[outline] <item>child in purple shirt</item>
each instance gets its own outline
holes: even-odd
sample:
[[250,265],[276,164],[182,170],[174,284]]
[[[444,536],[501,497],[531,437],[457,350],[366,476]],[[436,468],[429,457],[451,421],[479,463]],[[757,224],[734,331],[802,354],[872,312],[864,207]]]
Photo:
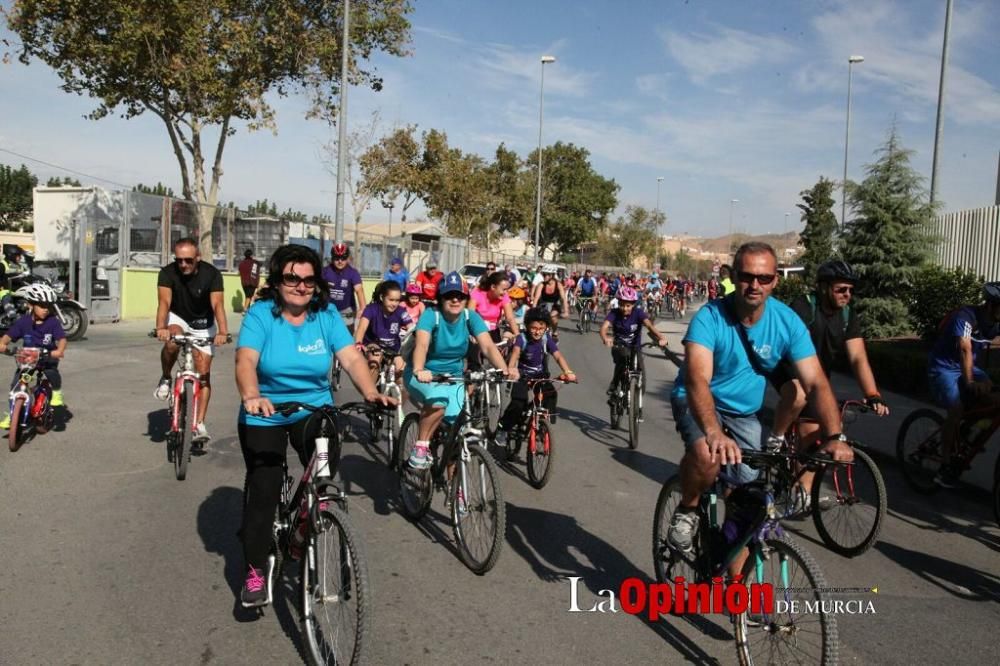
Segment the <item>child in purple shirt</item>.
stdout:
[[[617,295],[619,306],[609,311],[600,331],[601,337],[607,347],[611,347],[614,366],[614,373],[608,388],[609,404],[613,403],[613,394],[623,377],[633,354],[637,355],[637,365],[640,372],[644,370],[643,356],[639,351],[641,343],[641,327],[645,327],[657,341],[660,347],[667,347],[667,341],[664,335],[656,329],[652,320],[644,310],[637,306],[638,296],[634,288],[627,286],[619,287]],[[644,394],[645,386],[644,380],[641,389]],[[639,421],[643,419],[640,412]]]
[[[558,348],[558,344],[549,332],[549,318],[547,313],[540,309],[532,309],[525,314],[524,329],[515,339],[508,365],[509,369],[517,368],[520,373],[520,379],[512,387],[508,406],[500,420],[500,427],[496,434],[496,443],[504,445],[507,435],[520,425],[526,410],[529,398],[527,380],[550,377],[547,366],[547,356],[552,356],[558,364],[562,372],[561,380],[575,382],[576,377],[565,358]],[[534,390],[543,392],[543,407],[554,415],[557,404],[557,393],[550,385],[539,385]]]
[[[391,279],[378,284],[373,294],[373,301],[365,307],[357,321],[354,336],[355,341],[366,353],[373,376],[373,380],[377,379],[382,359],[382,351],[387,350],[395,353],[399,352],[404,332],[414,324],[406,309],[401,307],[402,291],[398,283]],[[401,381],[404,363],[402,357],[396,356],[394,360],[396,371],[397,381]]]

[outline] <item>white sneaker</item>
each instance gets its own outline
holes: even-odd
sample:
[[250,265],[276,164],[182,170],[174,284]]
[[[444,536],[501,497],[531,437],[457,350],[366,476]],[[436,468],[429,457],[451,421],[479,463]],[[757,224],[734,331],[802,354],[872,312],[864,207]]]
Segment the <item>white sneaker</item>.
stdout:
[[167,400],[170,395],[171,389],[171,380],[168,378],[162,378],[154,391],[154,397],[159,400],[163,401]]
[[494,437],[494,442],[499,446],[505,446],[507,439],[507,435],[506,431],[502,428],[498,428],[495,432]]
[[204,423],[197,423],[195,430],[195,434],[192,440],[193,443],[204,443],[208,442],[211,438]]

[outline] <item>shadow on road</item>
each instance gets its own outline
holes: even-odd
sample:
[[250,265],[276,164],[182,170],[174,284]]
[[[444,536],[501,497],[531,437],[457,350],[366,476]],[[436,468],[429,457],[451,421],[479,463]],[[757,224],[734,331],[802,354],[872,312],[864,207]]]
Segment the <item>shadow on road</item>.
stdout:
[[[596,601],[607,598],[606,594],[597,599],[602,590],[612,590],[616,595],[624,579],[635,577],[649,583],[654,582],[613,546],[584,529],[574,517],[533,508],[520,507],[508,501],[507,506],[507,540],[513,550],[523,558],[542,581],[565,585],[568,609],[570,589],[567,577],[580,576],[580,582],[594,597],[579,600],[579,609],[586,610]],[[683,659],[699,663],[719,663],[671,623],[682,621],[704,635],[717,640],[733,640],[733,636],[721,626],[705,617],[691,616],[681,619],[662,617],[654,623],[641,614],[634,617],[651,629],[679,653]]]
[[147,432],[143,434],[149,437],[152,443],[161,443],[166,441],[166,436],[170,428],[170,420],[167,408],[163,408],[147,413]]
[[957,597],[972,601],[989,601],[1000,602],[1000,579],[997,575],[960,564],[950,559],[944,559],[925,553],[908,549],[892,543],[881,541],[873,546],[886,556],[928,582]]
[[54,414],[53,431],[58,432],[64,432],[67,428],[67,424],[72,420],[74,416],[73,412],[66,407],[54,407]]

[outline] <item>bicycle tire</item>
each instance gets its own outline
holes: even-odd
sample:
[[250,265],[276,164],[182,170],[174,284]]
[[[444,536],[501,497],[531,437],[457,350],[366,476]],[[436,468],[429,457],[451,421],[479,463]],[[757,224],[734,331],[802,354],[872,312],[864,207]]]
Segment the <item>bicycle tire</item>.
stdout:
[[638,421],[639,399],[639,385],[634,377],[629,380],[628,422],[629,440],[628,439],[629,448],[633,450],[638,449],[639,439],[639,425]]
[[[922,494],[932,494],[940,488],[933,480],[940,467],[941,443],[941,429],[945,419],[937,412],[928,408],[921,408],[909,414],[900,426],[896,444],[896,455],[905,480],[913,489]],[[912,439],[907,437],[913,433]],[[929,467],[924,464],[929,463]]]
[[993,504],[994,516],[999,527],[1000,525],[1000,457],[998,457],[995,467],[994,474],[993,497]]
[[[505,539],[506,523],[506,509],[499,483],[499,475],[494,462],[484,448],[477,444],[469,444],[468,448],[470,455],[470,462],[461,464],[449,488],[453,531],[460,558],[465,565],[477,575],[483,575],[494,567],[499,557]],[[479,517],[487,532],[484,549],[473,550],[469,537],[475,536],[476,529],[468,529],[464,526]],[[462,514],[457,495],[459,488],[463,491],[466,512]]]
[[194,418],[193,411],[194,392],[193,381],[187,379],[183,384],[181,396],[178,406],[180,410],[178,417],[179,430],[176,434],[175,440],[174,462],[176,479],[182,481],[186,479],[187,470],[190,457],[192,440],[192,430],[193,424],[188,420]]
[[[691,560],[686,559],[668,546],[667,536],[670,520],[680,503],[682,494],[680,475],[676,473],[663,484],[655,506],[652,534],[652,549],[655,578],[660,583],[671,583],[679,576],[690,582],[698,581],[702,578]],[[699,521],[700,530],[704,528]]]
[[404,516],[415,522],[420,520],[427,512],[430,506],[433,492],[431,473],[430,469],[417,470],[410,467],[408,461],[411,451],[417,440],[419,424],[419,414],[411,413],[405,417],[400,433],[400,438],[398,447],[397,467],[398,471],[400,508]]
[[18,451],[23,442],[22,439],[21,416],[24,409],[25,398],[19,397],[14,402],[11,407],[10,416],[10,421],[8,433],[8,441],[9,449],[12,453]]
[[819,468],[814,478],[812,488],[812,518],[818,533],[829,549],[845,557],[855,557],[866,552],[877,540],[887,512],[887,498],[884,480],[880,470],[869,455],[855,446],[854,451],[854,464],[849,466],[825,465]]
[[497,382],[490,382],[484,386],[486,393],[484,396],[484,408],[486,415],[485,425],[486,435],[488,439],[493,439],[497,431],[502,413],[502,397],[501,384]]
[[[786,613],[757,616],[751,628],[751,610],[734,617],[735,639],[739,664],[746,666],[757,662],[770,663],[805,663],[836,664],[838,659],[839,641],[836,619],[832,614],[807,612],[804,604],[799,604],[800,618],[792,619],[792,604]],[[754,583],[773,583],[775,600],[789,601],[800,600],[821,603],[830,596],[824,589],[827,585],[825,579],[812,555],[795,542],[783,537],[766,539],[759,545],[767,550],[766,557],[760,564],[760,576],[757,569],[758,563],[753,555],[747,559],[743,572],[743,583],[748,586]],[[805,649],[818,644],[817,655],[805,655]],[[756,660],[754,646],[761,646],[765,654]],[[790,575],[791,564],[797,565],[801,573]],[[814,632],[815,639],[809,641],[803,634],[810,630]],[[788,576],[787,580],[780,579],[782,574]]]
[[324,527],[318,533],[310,534],[306,555],[302,567],[302,629],[311,663],[317,666],[332,664],[365,664],[371,638],[372,592],[364,549],[346,514],[340,508],[330,505],[320,510],[319,519]]
[[529,482],[535,489],[542,489],[548,482],[552,474],[554,449],[553,445],[554,441],[550,424],[543,418],[538,418],[538,425],[535,435],[535,449],[533,453],[529,444],[527,454],[527,471]]

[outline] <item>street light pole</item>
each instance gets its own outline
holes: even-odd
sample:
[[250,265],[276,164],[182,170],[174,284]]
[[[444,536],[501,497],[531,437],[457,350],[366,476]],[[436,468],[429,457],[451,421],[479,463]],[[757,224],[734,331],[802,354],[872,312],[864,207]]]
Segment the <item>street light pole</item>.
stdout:
[[732,253],[733,247],[733,217],[735,204],[740,202],[738,199],[731,199],[731,204],[729,226],[729,252]]
[[854,63],[860,63],[864,61],[864,57],[860,55],[851,55],[848,60],[849,66],[849,72],[846,121],[845,146],[844,163],[842,187],[842,204],[841,227],[845,226],[846,216],[846,192],[849,146],[851,106],[852,71]]
[[344,0],[343,35],[341,48],[342,52],[338,122],[338,144],[336,202],[335,215],[335,242],[342,243],[344,239],[344,203],[347,186],[346,182],[347,124],[348,62],[349,64],[349,0]]
[[542,137],[543,115],[544,83],[544,64],[556,62],[555,56],[542,56],[540,60],[541,64],[541,73],[540,94],[539,119],[538,162],[536,212],[534,247],[534,264],[536,267],[538,263],[540,236],[540,223],[542,192]]
[[660,209],[660,187],[664,179],[665,178],[661,176],[656,178],[657,182],[657,187],[656,212],[658,213]]
[[943,129],[943,100],[945,88],[946,73],[949,51],[949,38],[952,13],[952,0],[947,0],[946,13],[941,64],[937,110],[936,126],[933,153],[930,195],[930,204],[935,203],[937,190],[937,178],[939,163],[939,146]]
[[385,205],[389,210],[388,232],[387,236],[392,237],[391,229],[392,219],[392,214],[394,206],[394,202],[390,202]]
[[785,212],[787,213],[784,213],[784,233],[786,233],[787,235],[788,229],[788,223],[789,213]]

